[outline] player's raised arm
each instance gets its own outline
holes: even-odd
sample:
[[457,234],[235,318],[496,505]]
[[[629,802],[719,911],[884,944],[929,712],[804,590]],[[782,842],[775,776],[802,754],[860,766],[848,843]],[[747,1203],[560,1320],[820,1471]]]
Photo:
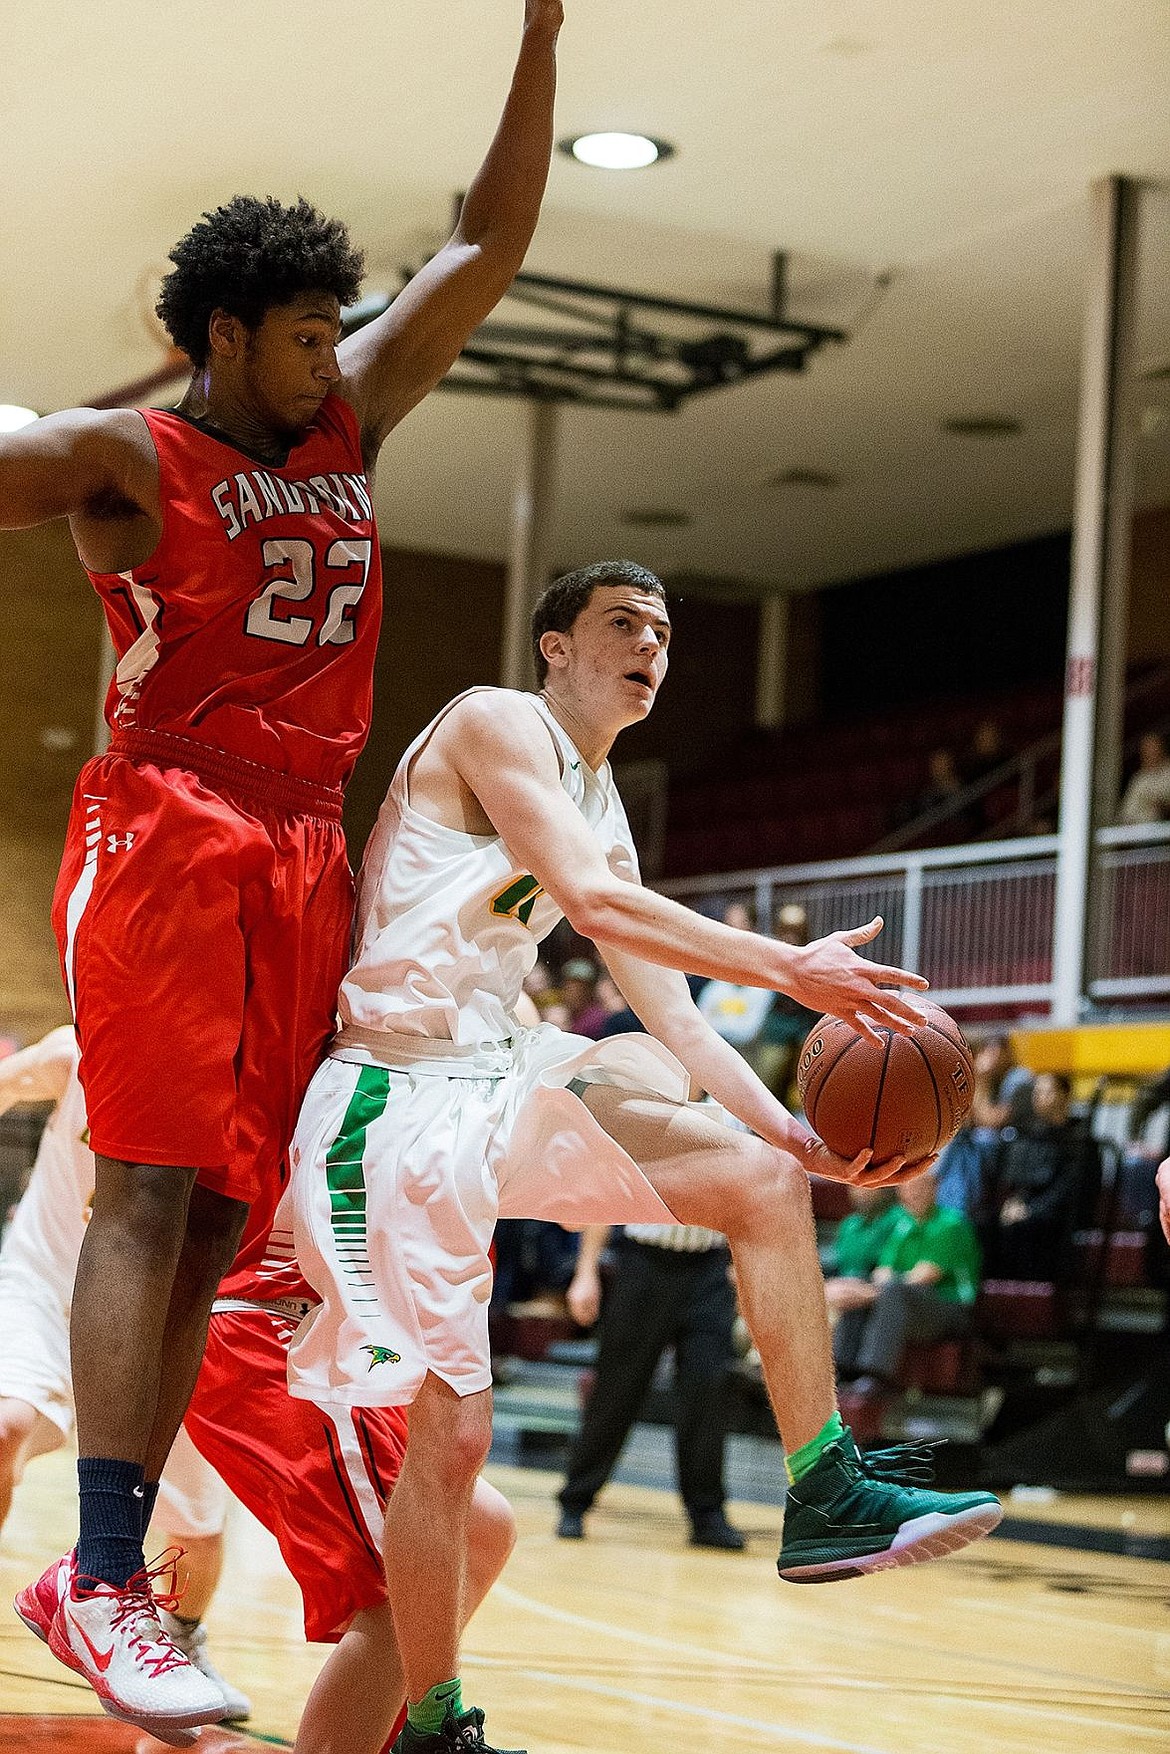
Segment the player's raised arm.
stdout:
[[159,516],[157,463],[144,421],[132,410],[75,409],[46,417],[0,439],[0,528],[26,528],[61,517],[70,517],[81,556],[97,570],[118,570],[136,558],[119,548],[112,565],[106,549],[110,540],[123,543],[137,522],[153,526],[143,533],[144,556],[153,545]]
[[852,946],[876,936],[881,921],[799,947],[709,921],[667,898],[613,874],[594,835],[561,787],[558,760],[545,724],[525,697],[502,692],[468,696],[448,717],[446,732],[448,757],[516,859],[538,879],[578,932],[598,943],[655,964],[733,982],[785,991],[811,1008],[829,1012],[871,1035],[879,1024],[905,1033],[921,1020],[919,1012],[890,987],[926,987],[925,981],[904,971],[865,962]]
[[371,463],[383,438],[446,373],[470,336],[504,294],[522,263],[537,222],[552,151],[556,40],[563,14],[561,0],[525,0],[523,36],[511,88],[491,147],[464,200],[455,232],[441,250],[416,274],[383,315],[348,339],[337,352],[345,378],[344,391],[361,419],[366,457]]

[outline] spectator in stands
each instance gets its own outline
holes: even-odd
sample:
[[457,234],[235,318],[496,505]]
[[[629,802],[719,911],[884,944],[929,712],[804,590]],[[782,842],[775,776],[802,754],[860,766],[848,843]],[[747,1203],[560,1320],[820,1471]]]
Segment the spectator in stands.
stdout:
[[[1143,1145],[1151,1156],[1161,1157],[1170,1152],[1170,1067],[1142,1086],[1135,1097],[1128,1118],[1128,1128],[1131,1145]],[[1155,1116],[1159,1117],[1159,1126],[1153,1137],[1146,1138],[1147,1130]]]
[[582,1019],[592,1022],[595,1018],[597,967],[585,957],[573,957],[563,965],[559,984],[560,998],[567,1010],[569,1018],[568,1028],[574,1033],[586,1033],[581,1026]]
[[[740,1051],[758,1074],[757,1051],[761,1042],[761,1034],[776,997],[772,990],[738,985],[720,980],[708,980],[703,984],[696,1001],[698,1009],[717,1034]],[[723,905],[722,922],[736,930],[755,931],[755,915],[744,902],[730,901]]]
[[906,1345],[962,1338],[971,1331],[980,1273],[979,1245],[974,1227],[959,1213],[937,1205],[933,1173],[929,1171],[898,1186],[894,1219],[862,1301],[843,1311],[834,1332],[834,1354],[840,1376],[853,1379],[854,1393],[879,1395],[897,1385]]
[[959,765],[964,785],[971,785],[985,780],[1009,759],[1010,751],[1006,745],[1001,726],[996,719],[988,717],[978,723],[972,736],[972,740]]
[[1126,787],[1120,807],[1119,822],[1128,825],[1156,823],[1170,819],[1170,760],[1165,737],[1156,731],[1142,735],[1139,747],[1139,765]]
[[839,1313],[851,1309],[871,1306],[872,1300],[870,1281],[900,1211],[893,1187],[869,1187],[854,1185],[847,1189],[852,1210],[840,1224],[833,1243],[834,1271],[825,1281],[826,1298],[830,1311]]
[[943,1149],[934,1166],[937,1203],[942,1207],[958,1211],[975,1223],[986,1207],[986,1158],[996,1135],[969,1122],[962,1127]]
[[1170,1243],[1170,1156],[1159,1165],[1156,1175],[1156,1182],[1159,1198],[1159,1214],[1162,1230],[1167,1242]]
[[664,1348],[675,1348],[675,1427],[678,1488],[691,1523],[691,1545],[741,1551],[746,1539],[726,1518],[724,1476],[726,1428],[725,1383],[732,1360],[735,1299],[727,1241],[716,1232],[678,1225],[645,1225],[616,1232],[614,1268],[603,1302],[599,1262],[610,1229],[600,1225],[583,1232],[577,1270],[567,1296],[571,1314],[584,1327],[601,1317],[595,1376],[559,1495],[561,1510],[557,1532],[562,1539],[582,1539],[586,1514],[609,1477],[642,1406]]
[[[787,994],[773,993],[772,1002],[766,1013],[754,1050],[754,1069],[777,1098],[791,1108],[799,1102],[792,1088],[802,1046],[810,1030],[817,1020],[817,1014],[802,1006]],[[798,903],[790,902],[780,907],[773,919],[773,937],[782,942],[802,946],[810,941],[806,909]]]
[[927,784],[914,800],[914,812],[917,816],[945,804],[951,803],[963,789],[963,783],[953,751],[945,746],[931,751],[928,758],[928,777]]
[[547,1003],[559,1003],[560,999],[551,970],[543,959],[538,959],[523,982],[523,991],[536,1007],[538,1021]]
[[988,1206],[981,1229],[987,1275],[996,1278],[1058,1281],[1065,1276],[1077,1212],[1092,1205],[1101,1177],[1100,1149],[1083,1121],[1070,1115],[1071,1083],[1063,1074],[1043,1073],[1035,1079],[1032,1092],[1033,1117],[1019,1126],[1006,1126],[989,1153],[987,1165]]
[[[976,727],[971,743],[959,765],[964,786],[976,785],[986,780],[1008,761],[1012,752],[1007,746],[999,722],[991,717],[983,719]],[[970,812],[970,833],[975,835],[995,827],[1000,817],[994,807],[994,792],[986,792],[973,803]]]
[[573,1026],[574,1032],[595,1040],[601,1038],[610,1019],[626,1007],[625,999],[604,967],[598,975],[594,986],[592,1002],[578,1013]]
[[997,1033],[973,1044],[974,1054],[975,1086],[972,1113],[972,1123],[978,1135],[991,1136],[1009,1125],[1020,1127],[1030,1116],[1033,1073],[1016,1063],[1010,1036],[1005,1033]]

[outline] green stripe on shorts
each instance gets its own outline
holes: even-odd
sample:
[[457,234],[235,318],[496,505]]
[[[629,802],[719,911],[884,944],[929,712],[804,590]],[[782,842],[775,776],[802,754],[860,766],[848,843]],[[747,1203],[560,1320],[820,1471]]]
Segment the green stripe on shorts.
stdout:
[[366,1191],[362,1162],[369,1127],[385,1110],[389,1092],[389,1073],[384,1067],[362,1066],[339,1132],[327,1156],[326,1171],[334,1222],[349,1215],[365,1217]]
[[363,1165],[368,1129],[385,1111],[389,1094],[390,1074],[384,1067],[362,1066],[339,1132],[326,1157],[326,1177],[330,1200],[330,1221],[338,1251],[339,1266],[353,1288],[351,1294],[355,1306],[376,1305],[371,1283],[367,1249],[367,1193]]

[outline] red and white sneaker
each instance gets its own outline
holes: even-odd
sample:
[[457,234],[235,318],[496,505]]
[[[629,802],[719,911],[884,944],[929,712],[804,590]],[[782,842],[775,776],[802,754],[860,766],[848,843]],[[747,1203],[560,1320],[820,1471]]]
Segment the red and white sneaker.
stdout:
[[43,1642],[48,1642],[50,1628],[62,1600],[70,1587],[74,1573],[75,1555],[71,1552],[49,1566],[39,1579],[23,1588],[14,1599],[15,1611],[28,1628]]
[[54,1655],[89,1682],[107,1714],[134,1724],[171,1745],[191,1745],[193,1727],[222,1721],[228,1710],[221,1689],[194,1667],[167,1636],[159,1619],[160,1607],[173,1611],[176,1599],[171,1593],[156,1599],[152,1591],[153,1579],[169,1574],[173,1589],[174,1562],[137,1573],[122,1590],[99,1582],[89,1590],[81,1589],[74,1573],[49,1629],[48,1644]]

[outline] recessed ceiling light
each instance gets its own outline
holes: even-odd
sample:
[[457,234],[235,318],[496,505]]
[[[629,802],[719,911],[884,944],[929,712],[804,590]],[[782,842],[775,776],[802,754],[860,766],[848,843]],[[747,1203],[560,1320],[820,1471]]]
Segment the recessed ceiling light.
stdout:
[[625,525],[642,528],[689,528],[692,522],[692,517],[688,512],[680,508],[664,507],[652,507],[648,508],[631,508],[621,513],[620,521]]
[[600,132],[573,137],[560,142],[559,150],[580,162],[592,167],[610,170],[631,170],[645,167],[672,156],[675,149],[669,143],[639,134],[619,132]]
[[40,418],[36,411],[18,405],[0,404],[0,432],[13,432]]
[[841,485],[841,477],[829,471],[805,466],[794,466],[769,477],[764,485],[779,488],[793,488],[834,489]]
[[980,417],[960,417],[944,421],[942,425],[944,431],[954,435],[982,438],[996,438],[1020,435],[1023,429],[1019,421],[1009,417],[984,416]]

